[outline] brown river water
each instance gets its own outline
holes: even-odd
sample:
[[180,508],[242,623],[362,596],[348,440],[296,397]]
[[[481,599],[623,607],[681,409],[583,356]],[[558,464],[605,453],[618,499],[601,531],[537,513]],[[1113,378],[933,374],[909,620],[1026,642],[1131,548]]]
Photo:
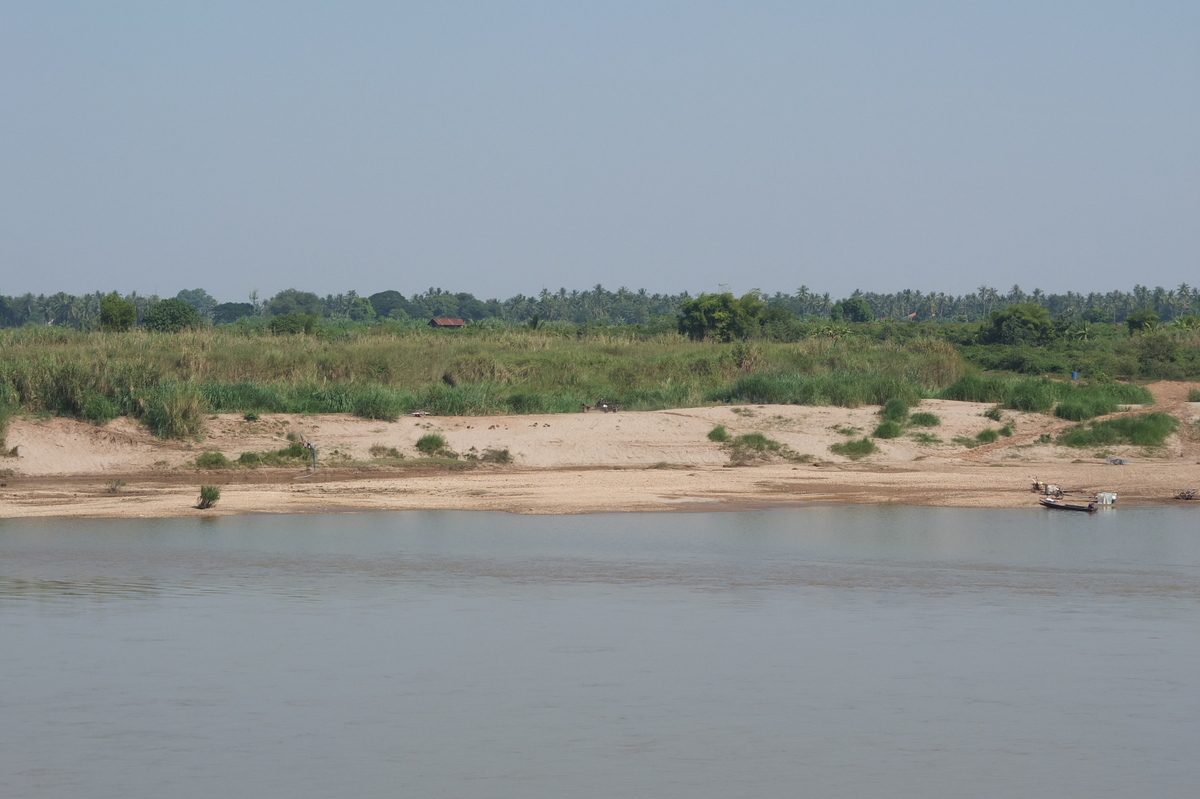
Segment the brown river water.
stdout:
[[778,511],[529,517],[500,514],[428,512],[162,520],[0,520],[0,796],[5,797],[867,797],[1195,797],[1200,774],[1200,508],[1130,508],[1097,514],[891,507],[825,507]]

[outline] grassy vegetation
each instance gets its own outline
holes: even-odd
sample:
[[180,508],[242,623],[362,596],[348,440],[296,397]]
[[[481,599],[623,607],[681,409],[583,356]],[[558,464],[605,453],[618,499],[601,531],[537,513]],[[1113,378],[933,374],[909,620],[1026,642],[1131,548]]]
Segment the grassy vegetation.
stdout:
[[221,494],[220,488],[216,486],[208,485],[201,486],[197,509],[208,509],[214,506],[219,499]]
[[872,434],[875,438],[890,439],[897,438],[903,434],[904,428],[902,424],[896,421],[889,420],[885,420],[876,427]]
[[900,396],[893,396],[886,401],[881,408],[879,414],[884,420],[896,423],[898,425],[902,425],[908,420],[910,403]]
[[941,396],[946,399],[965,401],[996,403],[998,407],[984,414],[999,422],[999,408],[1044,413],[1054,410],[1060,417],[1078,421],[1113,412],[1122,404],[1153,404],[1153,396],[1143,387],[1122,383],[1077,384],[1038,378],[1013,378],[969,374],[962,377],[942,391]]
[[906,343],[812,339],[795,343],[755,342],[750,353],[745,343],[690,342],[673,333],[638,338],[599,332],[572,338],[553,331],[506,329],[459,337],[420,330],[363,331],[340,338],[305,336],[266,337],[233,329],[205,329],[171,334],[140,331],[83,333],[57,328],[31,327],[0,331],[0,401],[16,407],[102,423],[119,414],[143,420],[158,436],[184,438],[197,436],[208,413],[349,413],[365,418],[390,420],[419,407],[440,415],[571,412],[601,396],[631,411],[714,403],[771,403],[855,405],[882,404],[896,396],[910,404],[951,384],[963,374],[963,362],[950,344],[925,339]]
[[912,414],[909,418],[909,424],[916,427],[934,427],[941,425],[941,419],[935,414],[928,412],[918,412]]
[[1189,390],[1187,401],[1190,402],[1200,402],[1200,389],[1193,388]]
[[926,445],[941,443],[942,440],[936,435],[920,431],[917,432],[911,433],[911,437],[917,444]]
[[443,436],[435,433],[423,434],[414,445],[419,452],[427,457],[444,456],[448,453],[447,444]]
[[730,464],[736,466],[747,465],[755,462],[767,460],[776,457],[797,462],[810,462],[813,456],[798,454],[785,445],[767,437],[761,433],[754,432],[735,437],[729,444],[730,456]]
[[730,440],[730,436],[725,426],[723,425],[717,425],[707,434],[707,438],[711,441],[719,443],[724,443]]
[[832,445],[829,448],[831,452],[855,460],[861,459],[878,451],[876,445],[867,437],[862,438]]
[[195,464],[198,468],[207,469],[223,469],[232,467],[232,463],[224,454],[214,451],[207,451],[199,455],[195,460]]
[[1077,426],[1066,431],[1059,436],[1058,443],[1074,447],[1087,447],[1124,444],[1142,446],[1161,446],[1168,436],[1177,431],[1179,426],[1179,420],[1167,413],[1155,412],[1132,416],[1128,416]]

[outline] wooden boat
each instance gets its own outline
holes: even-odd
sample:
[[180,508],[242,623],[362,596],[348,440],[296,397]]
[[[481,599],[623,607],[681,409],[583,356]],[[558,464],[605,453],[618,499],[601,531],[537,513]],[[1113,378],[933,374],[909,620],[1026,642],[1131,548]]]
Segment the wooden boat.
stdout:
[[1086,505],[1067,503],[1057,499],[1051,498],[1044,498],[1039,501],[1042,506],[1053,509],[1093,513],[1098,510],[1093,502]]

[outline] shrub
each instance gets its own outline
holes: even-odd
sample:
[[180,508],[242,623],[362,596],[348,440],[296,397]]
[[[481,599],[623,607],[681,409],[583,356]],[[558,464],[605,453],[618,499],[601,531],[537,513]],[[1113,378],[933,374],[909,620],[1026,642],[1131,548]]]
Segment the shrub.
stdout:
[[441,453],[446,449],[446,441],[440,434],[430,433],[422,436],[414,445],[419,452],[428,457],[432,457]]
[[206,451],[201,454],[195,459],[195,463],[198,468],[209,469],[223,469],[231,467],[231,463],[226,456],[219,452],[213,451]]
[[1086,426],[1082,425],[1069,429],[1059,436],[1059,443],[1074,447],[1085,447],[1124,444],[1140,446],[1158,446],[1164,443],[1166,438],[1177,430],[1179,426],[1178,419],[1161,411],[1133,416],[1129,416],[1092,423]]
[[219,487],[210,485],[201,485],[199,500],[197,507],[199,509],[208,509],[214,506],[219,499],[221,493]]
[[808,462],[812,456],[801,455],[793,451],[787,446],[767,437],[761,433],[755,432],[735,437],[729,444],[731,465],[744,465],[751,462],[765,460],[775,456],[790,460],[801,462]]
[[402,456],[396,447],[388,447],[382,444],[374,444],[368,449],[373,458],[382,458],[401,459]]
[[238,463],[249,468],[254,468],[262,464],[262,457],[258,452],[242,452],[238,459]]
[[987,418],[997,422],[1002,421],[1001,406],[997,405],[987,410],[983,415]]
[[509,464],[513,459],[511,454],[508,448],[500,449],[486,448],[480,456],[480,460],[484,462],[500,464]]
[[1054,416],[1070,421],[1082,421],[1117,411],[1118,403],[1109,397],[1090,396],[1072,398],[1061,402],[1055,407]]
[[133,303],[124,300],[114,291],[104,297],[100,303],[100,323],[103,330],[115,332],[126,331],[133,327],[136,322],[136,308]]
[[973,374],[969,374],[959,378],[942,392],[942,398],[959,401],[1000,403],[1004,401],[1008,394],[1008,383],[1004,379],[996,377],[985,377]]
[[707,434],[707,438],[711,441],[721,443],[729,441],[730,437],[729,433],[724,425],[717,425]]
[[849,458],[853,460],[857,460],[874,453],[879,450],[869,438],[865,437],[861,439],[853,440],[829,446],[830,452]]
[[997,441],[1001,434],[995,429],[986,429],[977,434],[976,439],[980,444],[988,444]]
[[91,393],[85,398],[81,410],[81,415],[84,419],[97,425],[102,425],[115,418],[119,415],[118,410],[108,398],[98,393]]
[[145,312],[142,322],[144,327],[152,332],[169,333],[176,333],[188,328],[194,328],[201,325],[201,317],[194,307],[179,299],[171,298],[159,302],[152,306]]
[[259,414],[255,412],[248,412],[243,415],[243,420],[250,422],[258,421],[260,418]]
[[1011,437],[1014,431],[1013,424],[1010,422],[999,429],[999,435],[1006,437]]
[[1200,389],[1193,388],[1189,390],[1187,401],[1190,402],[1200,402]]
[[389,421],[396,421],[403,411],[401,398],[392,390],[386,387],[378,385],[369,385],[356,392],[352,399],[352,413],[361,418]]
[[910,406],[905,400],[899,397],[892,397],[881,407],[879,415],[885,420],[899,424],[904,423],[907,419]]
[[318,319],[316,315],[300,313],[285,313],[273,317],[267,326],[272,334],[279,335],[307,334],[311,333]]
[[897,438],[903,433],[903,429],[902,425],[895,421],[885,420],[878,425],[872,434],[877,438],[888,439]]
[[163,438],[185,438],[198,435],[203,430],[204,405],[199,392],[193,387],[166,384],[162,386],[156,391],[144,400],[144,409],[142,420],[156,437]]
[[923,427],[934,427],[940,425],[940,418],[935,414],[928,412],[918,412],[911,415],[909,419],[909,423],[914,426]]
[[0,450],[3,450],[6,446],[5,438],[10,421],[13,414],[13,409],[6,403],[0,401]]

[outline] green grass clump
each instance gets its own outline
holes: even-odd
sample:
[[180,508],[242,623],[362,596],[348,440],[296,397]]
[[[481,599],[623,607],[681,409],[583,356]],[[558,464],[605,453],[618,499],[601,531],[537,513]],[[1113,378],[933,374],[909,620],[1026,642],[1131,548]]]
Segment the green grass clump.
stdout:
[[187,385],[165,384],[144,400],[143,422],[156,437],[167,439],[179,439],[196,437],[203,431],[205,410],[203,399],[200,394],[194,387]]
[[1062,418],[1078,421],[1113,412],[1121,404],[1152,404],[1154,399],[1146,388],[1122,383],[1079,384],[1038,378],[1012,379],[966,375],[942,391],[942,398],[966,401],[997,403],[984,416],[1000,422],[1000,409],[1006,409],[1030,412],[1045,413],[1053,409]]
[[1000,436],[1000,432],[995,429],[985,429],[976,435],[976,440],[981,444],[986,444],[993,443],[998,440]]
[[880,409],[879,414],[885,421],[893,422],[899,425],[904,423],[908,418],[910,404],[899,396],[888,399]]
[[1167,413],[1155,412],[1133,416],[1128,416],[1082,425],[1069,429],[1059,436],[1058,443],[1074,447],[1086,447],[1125,444],[1139,446],[1161,446],[1167,437],[1178,430],[1179,420]]
[[374,444],[369,448],[369,452],[372,457],[378,459],[402,459],[402,455],[396,447],[388,447],[382,444]]
[[500,449],[486,448],[479,457],[480,461],[488,463],[503,464],[508,464],[512,462],[513,458],[510,452],[507,448]]
[[1193,388],[1189,390],[1187,401],[1190,402],[1200,402],[1200,389]]
[[0,402],[0,450],[5,452],[6,442],[5,436],[13,414],[13,408],[4,402]]
[[878,451],[877,447],[869,438],[865,437],[861,439],[849,441],[832,445],[829,448],[831,452],[855,460],[861,459]]
[[725,426],[723,425],[717,425],[707,434],[707,438],[711,441],[720,443],[724,443],[730,440],[730,436]]
[[196,467],[204,469],[223,469],[232,467],[232,463],[224,454],[214,451],[206,451],[197,456],[195,460]]
[[939,426],[941,422],[940,418],[935,414],[928,412],[918,412],[912,414],[909,418],[909,424],[913,426],[922,427],[932,427]]
[[767,460],[773,457],[777,457],[797,462],[808,462],[812,460],[811,456],[798,454],[785,445],[758,432],[753,432],[733,438],[729,444],[731,465],[745,465],[753,462]]
[[890,420],[885,420],[876,427],[873,434],[876,438],[891,439],[899,437],[903,432],[903,427],[900,423]]
[[838,373],[815,375],[788,372],[784,373],[759,373],[740,378],[726,386],[709,391],[706,397],[707,401],[725,403],[817,405],[832,405],[842,407],[857,407],[870,404],[882,405],[894,398],[911,406],[922,398],[922,389],[912,382],[899,377],[878,373]]
[[941,438],[933,434],[928,433],[921,431],[911,433],[911,437],[917,444],[926,445],[941,443]]
[[446,441],[441,435],[434,433],[429,433],[419,438],[415,445],[416,448],[419,452],[427,457],[433,457],[437,455],[442,454],[446,451]]
[[984,412],[984,417],[997,422],[1002,421],[1002,406],[996,405]]
[[208,509],[214,506],[219,499],[221,494],[219,487],[210,485],[201,486],[197,509]]

